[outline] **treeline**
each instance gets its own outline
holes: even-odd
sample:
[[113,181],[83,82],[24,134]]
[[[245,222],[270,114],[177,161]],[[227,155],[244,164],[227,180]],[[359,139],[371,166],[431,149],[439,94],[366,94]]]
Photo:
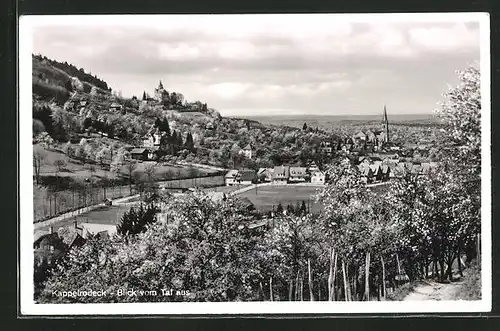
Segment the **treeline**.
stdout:
[[68,64],[66,61],[63,63],[50,59],[45,56],[39,55],[33,55],[34,58],[40,61],[44,60],[54,67],[59,69],[65,72],[69,75],[77,78],[81,81],[87,82],[100,88],[104,90],[111,91],[106,82],[96,76],[85,72],[84,68],[78,68],[71,64]]

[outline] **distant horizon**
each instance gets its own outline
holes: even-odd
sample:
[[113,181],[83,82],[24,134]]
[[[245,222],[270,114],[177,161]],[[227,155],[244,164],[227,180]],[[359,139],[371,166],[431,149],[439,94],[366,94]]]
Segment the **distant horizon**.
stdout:
[[[230,115],[232,114],[221,115],[225,117],[240,118],[245,118],[274,117],[279,116],[288,118],[292,118],[297,117],[297,118],[314,117],[373,117],[382,116],[382,112],[378,113],[353,114],[318,114],[314,113],[294,114],[286,115],[288,114],[269,114],[247,115]],[[391,114],[388,110],[388,117],[395,117],[414,116],[423,117],[436,116],[435,112],[421,113],[397,113]]]

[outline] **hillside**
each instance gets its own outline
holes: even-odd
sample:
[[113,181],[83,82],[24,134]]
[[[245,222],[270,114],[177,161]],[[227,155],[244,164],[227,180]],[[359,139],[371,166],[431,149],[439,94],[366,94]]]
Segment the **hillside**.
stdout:
[[[321,145],[328,142],[333,146],[362,130],[380,128],[380,121],[369,121],[326,128],[310,125],[305,129],[291,123],[268,123],[250,119],[222,117],[219,113],[201,101],[187,102],[182,93],[164,88],[161,81],[151,94],[143,90],[141,98],[126,99],[111,92],[106,82],[99,79],[72,65],[53,61],[41,56],[33,56],[33,98],[34,138],[35,142],[42,140],[44,131],[53,142],[54,147],[64,152],[70,157],[76,157],[87,161],[108,164],[123,162],[123,157],[131,148],[145,146],[145,139],[159,139],[159,149],[156,153],[157,160],[172,163],[181,161],[227,168],[248,168],[255,169],[285,164],[303,166],[313,160],[320,165],[330,161],[336,153],[325,155]],[[408,143],[421,142],[422,137],[432,137],[434,128],[391,126],[392,142],[402,141]],[[252,158],[246,158],[239,152],[249,144],[252,149]]]
[[[70,64],[53,61],[42,56],[33,56],[33,108],[34,130],[36,134],[46,132],[62,150],[62,144],[69,143],[78,144],[84,137],[98,152],[104,145],[110,148],[123,148],[127,146],[141,146],[145,137],[149,134],[158,133],[166,137],[162,158],[170,162],[179,160],[228,167],[245,167],[254,168],[286,163],[295,164],[303,164],[317,153],[321,141],[333,139],[337,136],[321,130],[311,130],[305,131],[285,126],[266,125],[254,120],[231,118],[224,118],[216,111],[200,101],[186,102],[182,93],[165,89],[161,82],[151,95],[144,90],[141,98],[126,99],[111,93],[107,83]],[[249,144],[254,148],[255,156],[252,160],[242,158],[238,151]],[[168,129],[162,131],[158,126],[158,121],[166,121]]]

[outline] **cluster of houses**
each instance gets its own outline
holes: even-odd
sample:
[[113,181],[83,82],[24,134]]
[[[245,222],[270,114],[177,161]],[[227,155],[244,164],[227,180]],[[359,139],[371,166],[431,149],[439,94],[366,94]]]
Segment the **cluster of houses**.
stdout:
[[83,223],[79,224],[75,221],[72,226],[60,227],[56,232],[51,225],[48,230],[39,230],[35,232],[34,237],[35,240],[33,245],[35,261],[35,266],[40,265],[44,263],[51,264],[61,256],[73,248],[82,246],[90,235],[96,236],[98,238],[106,239],[114,235],[117,231],[116,225],[91,223]]
[[368,183],[375,183],[387,181],[391,179],[404,177],[408,175],[416,176],[421,175],[426,175],[438,167],[438,163],[436,162],[415,163],[409,162],[401,162],[397,159],[385,158],[387,159],[382,160],[376,157],[366,156],[368,157],[361,157],[357,166],[363,179]]
[[309,182],[313,184],[321,185],[325,184],[325,173],[319,169],[315,162],[313,162],[307,167],[283,166],[276,166],[273,168],[261,168],[256,172],[253,170],[237,170],[235,169],[231,170],[226,174],[225,179],[226,186],[239,185],[249,185],[255,182],[264,182],[275,184],[288,184]]

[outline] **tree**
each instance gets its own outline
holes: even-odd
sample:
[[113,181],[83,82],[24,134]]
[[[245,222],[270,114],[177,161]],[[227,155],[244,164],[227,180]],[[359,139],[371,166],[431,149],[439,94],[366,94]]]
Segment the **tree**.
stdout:
[[45,131],[45,127],[41,121],[37,119],[33,119],[32,127],[33,133],[33,137],[35,137],[41,133]]
[[43,164],[45,163],[47,154],[45,150],[40,146],[34,144],[33,149],[33,162],[35,177],[36,183],[39,184],[40,180],[40,171]]
[[[258,299],[259,279],[259,270],[255,267],[257,259],[254,253],[257,245],[261,240],[247,225],[250,219],[245,210],[233,199],[215,202],[200,192],[169,200],[165,208],[165,213],[158,215],[158,221],[149,224],[145,231],[125,238],[112,238],[108,241],[90,237],[82,247],[72,249],[63,263],[59,264],[49,278],[40,297],[41,303],[96,302],[144,302],[167,301],[245,301]],[[105,290],[108,295],[104,297],[94,296],[65,297],[53,296],[54,291],[61,291],[65,288],[97,288]],[[116,290],[116,279],[121,281],[120,289],[129,290],[133,288],[149,291],[156,291],[157,295],[120,296]],[[162,295],[162,289],[171,289],[175,291],[170,295]]]
[[305,132],[306,131],[308,127],[306,123],[304,123],[302,128]]
[[137,208],[132,207],[128,212],[125,212],[117,226],[117,233],[124,236],[129,236],[138,234],[147,230],[147,226],[157,221],[156,214],[160,211],[157,207],[151,204],[146,207],[142,204]]
[[142,98],[143,101],[147,99],[146,93],[144,90]]
[[137,166],[137,161],[130,159],[126,165],[126,168],[129,180],[129,190],[131,196],[132,194],[132,186],[133,176],[132,176]]
[[194,143],[192,134],[189,132],[188,132],[185,143],[184,145],[187,150],[192,151],[194,150]]
[[54,161],[54,165],[56,168],[58,172],[62,172],[67,164],[65,160],[63,159],[59,159]]
[[282,202],[280,202],[277,207],[276,212],[278,214],[282,214],[284,210],[283,211],[283,207],[281,203]]
[[480,171],[481,149],[481,106],[480,83],[480,73],[478,69],[474,67],[470,67],[465,70],[457,72],[460,82],[458,86],[450,89],[444,96],[446,100],[441,104],[441,108],[436,110],[437,114],[443,121],[446,127],[445,134],[446,138],[450,140],[455,148],[451,149],[455,154],[449,156],[455,159],[460,159],[466,161],[469,166],[470,173],[477,175]]

